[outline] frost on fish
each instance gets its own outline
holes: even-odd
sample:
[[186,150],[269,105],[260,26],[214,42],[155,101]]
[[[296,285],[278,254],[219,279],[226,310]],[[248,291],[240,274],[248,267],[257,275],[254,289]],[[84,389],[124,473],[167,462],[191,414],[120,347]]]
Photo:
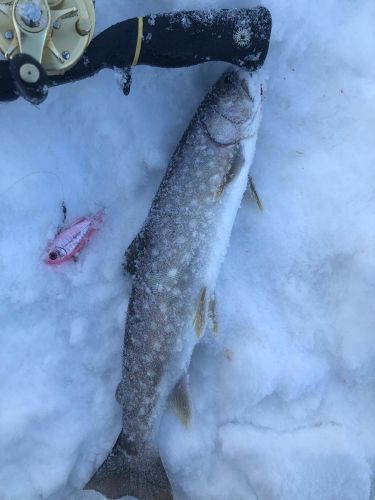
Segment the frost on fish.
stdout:
[[172,498],[171,487],[159,456],[156,438],[162,413],[167,403],[174,404],[183,421],[190,422],[191,412],[185,379],[193,349],[205,330],[208,320],[216,317],[213,295],[219,268],[225,254],[234,220],[247,184],[248,173],[254,151],[260,116],[260,85],[257,78],[239,70],[232,70],[225,73],[204,100],[182,138],[174,154],[154,200],[144,226],[127,251],[125,268],[133,274],[133,285],[129,303],[125,333],[122,378],[117,394],[123,408],[122,431],[110,455],[87,484],[86,488],[98,490],[111,499],[131,494],[142,500],[167,500]]

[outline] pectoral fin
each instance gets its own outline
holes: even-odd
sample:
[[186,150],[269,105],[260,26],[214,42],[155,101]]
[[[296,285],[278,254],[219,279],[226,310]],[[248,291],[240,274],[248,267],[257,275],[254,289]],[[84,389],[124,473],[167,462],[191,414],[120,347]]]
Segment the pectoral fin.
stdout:
[[200,291],[198,298],[196,310],[194,318],[193,323],[197,337],[201,337],[203,333],[206,321],[206,311],[207,309],[206,304],[207,288],[203,287]]
[[180,379],[177,383],[169,397],[169,403],[170,407],[174,410],[181,421],[186,427],[190,424],[192,412],[191,405],[188,388],[188,383],[187,376],[185,373]]
[[212,331],[216,336],[219,332],[219,324],[217,307],[217,303],[216,294],[212,293],[209,303],[208,313],[212,329]]
[[254,184],[253,180],[251,176],[249,176],[248,181],[247,190],[250,195],[250,196],[254,198],[260,210],[263,211],[263,205],[261,200],[258,194]]
[[239,146],[235,154],[232,162],[229,169],[224,176],[219,185],[216,191],[215,195],[215,199],[219,199],[222,195],[226,188],[235,178],[241,170],[244,164],[244,157],[243,150],[242,146]]

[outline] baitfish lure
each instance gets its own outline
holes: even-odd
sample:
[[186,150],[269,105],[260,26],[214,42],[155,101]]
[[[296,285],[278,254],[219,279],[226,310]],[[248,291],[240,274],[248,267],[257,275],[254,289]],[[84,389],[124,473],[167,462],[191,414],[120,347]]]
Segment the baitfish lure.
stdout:
[[93,235],[99,228],[103,222],[104,211],[99,211],[98,213],[91,216],[83,217],[77,219],[70,225],[60,230],[55,237],[49,244],[47,248],[46,253],[43,259],[46,264],[51,265],[57,265],[72,259],[78,255],[87,245]]

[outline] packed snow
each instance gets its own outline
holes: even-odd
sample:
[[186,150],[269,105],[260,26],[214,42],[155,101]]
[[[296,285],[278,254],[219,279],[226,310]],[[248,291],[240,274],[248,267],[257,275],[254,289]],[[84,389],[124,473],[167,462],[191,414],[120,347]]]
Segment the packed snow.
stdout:
[[[186,430],[171,412],[165,414],[159,434],[160,448],[177,500],[366,500],[375,498],[375,329],[375,140],[375,4],[370,0],[283,1],[265,0],[274,20],[269,56],[261,72],[265,83],[262,121],[251,174],[265,208],[262,214],[251,197],[244,197],[216,289],[220,320],[220,335],[207,334],[193,354],[189,375],[194,413],[193,424]],[[120,377],[123,333],[131,280],[121,272],[124,251],[142,225],[170,157],[199,102],[226,66],[218,62],[185,69],[135,68],[130,96],[124,97],[112,72],[105,71],[88,80],[52,89],[46,102],[37,108],[21,100],[2,105],[0,205],[0,318],[0,500],[100,500],[101,494],[80,491],[111,448],[121,427],[121,409],[114,396]],[[68,221],[105,209],[105,223],[76,262],[48,267],[41,258],[62,220],[62,200],[66,203]],[[96,0],[98,31],[120,20],[149,13],[181,9],[257,5],[237,0],[161,0],[132,2]]]

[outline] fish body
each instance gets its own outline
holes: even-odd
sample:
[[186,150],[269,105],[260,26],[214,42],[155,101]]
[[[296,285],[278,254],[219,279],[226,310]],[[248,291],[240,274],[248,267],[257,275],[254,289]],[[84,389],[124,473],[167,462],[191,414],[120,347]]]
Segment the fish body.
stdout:
[[193,350],[205,330],[219,269],[226,251],[235,217],[247,185],[248,173],[254,152],[260,117],[261,98],[259,78],[241,70],[230,70],[223,75],[203,101],[173,156],[152,205],[142,230],[128,249],[126,268],[134,274],[125,330],[122,378],[118,392],[123,409],[121,433],[111,453],[88,483],[85,489],[95,489],[110,498],[132,495],[142,500],[169,500],[173,499],[171,486],[159,455],[157,437],[161,417],[169,400],[177,401],[186,421],[191,417],[185,379]]
[[44,262],[49,265],[57,265],[72,259],[80,253],[84,247],[86,247],[94,233],[98,230],[103,221],[103,210],[93,215],[79,218],[70,225],[60,230],[55,237],[49,244],[45,253]]

